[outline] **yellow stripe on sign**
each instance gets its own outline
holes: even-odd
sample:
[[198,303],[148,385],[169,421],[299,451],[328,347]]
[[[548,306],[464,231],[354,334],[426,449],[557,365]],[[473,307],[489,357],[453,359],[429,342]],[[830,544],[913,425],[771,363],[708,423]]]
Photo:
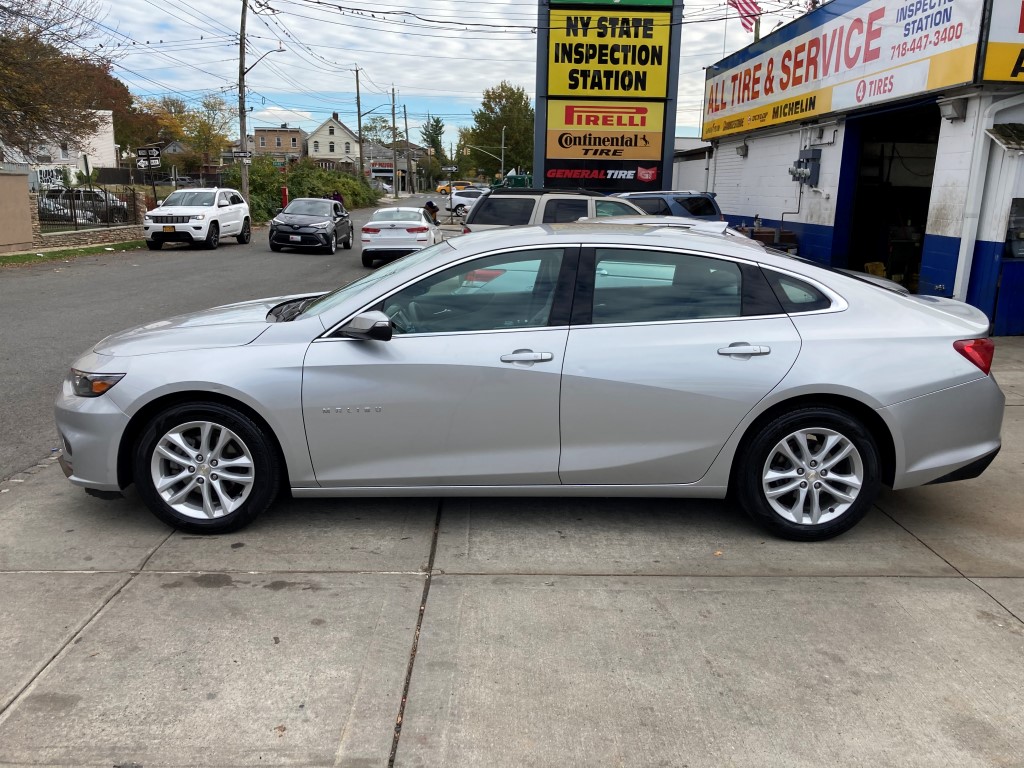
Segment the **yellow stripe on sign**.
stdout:
[[1024,82],[1024,45],[1013,43],[998,43],[990,42],[988,45],[983,76],[984,81]]
[[753,109],[705,121],[702,128],[702,139],[707,140],[749,131],[762,127],[782,124],[805,119],[830,112],[832,108],[832,88],[826,88],[803,94],[797,97],[781,100]]
[[973,80],[974,67],[977,54],[977,45],[968,45],[960,48],[935,55],[930,57],[927,89],[931,90],[969,82]]

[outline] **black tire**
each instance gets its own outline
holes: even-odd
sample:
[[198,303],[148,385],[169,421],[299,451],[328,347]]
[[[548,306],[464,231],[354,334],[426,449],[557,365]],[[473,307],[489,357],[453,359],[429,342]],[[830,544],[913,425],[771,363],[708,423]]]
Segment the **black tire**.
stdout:
[[369,268],[373,268],[374,262],[375,261],[373,257],[364,253],[361,258],[362,263],[364,267]]
[[[880,459],[873,437],[862,424],[845,412],[826,406],[800,408],[779,416],[762,427],[752,438],[734,466],[734,490],[741,507],[754,519],[779,537],[800,541],[818,541],[828,539],[847,531],[863,518],[870,508],[880,488]],[[820,515],[815,523],[813,515],[816,502]],[[860,487],[846,481],[859,477]],[[770,500],[768,490],[776,490]]]
[[251,240],[251,228],[250,219],[244,219],[242,229],[239,235],[236,236],[236,239],[239,244],[248,244]]
[[343,247],[345,250],[349,250],[353,248],[354,240],[354,233],[352,228],[350,227],[346,237],[342,242]]
[[151,250],[161,250],[163,246],[163,241],[146,240],[147,247]]
[[328,245],[323,249],[325,253],[330,254],[336,253],[337,247],[337,236],[335,232],[331,232],[328,238]]
[[215,250],[218,248],[220,241],[220,237],[219,224],[215,221],[210,224],[207,237],[204,242],[205,248],[209,250]]
[[[152,512],[167,525],[192,533],[213,534],[236,530],[248,524],[271,505],[278,493],[280,482],[280,461],[271,440],[259,425],[234,408],[216,403],[199,402],[174,406],[153,417],[142,433],[133,458],[134,479],[140,495]],[[174,430],[180,430],[180,440],[169,443],[170,449],[182,456],[181,462],[166,458],[166,452],[156,453],[161,441]],[[181,480],[166,487],[167,500],[155,487],[154,474],[167,480],[180,476]],[[200,428],[189,424],[210,424],[206,446],[196,443],[200,438]],[[208,453],[226,431],[232,433],[215,454]],[[188,444],[196,452],[186,455],[174,446]],[[240,502],[237,508],[227,511],[222,503],[225,499],[231,502]],[[231,473],[248,480],[244,483],[232,483]],[[204,504],[209,509],[213,516],[203,515]],[[228,458],[234,462],[230,470],[224,463]],[[172,503],[176,493],[182,497]]]
[[282,250],[282,246],[277,244],[271,240],[269,243],[269,247],[271,251],[275,252],[279,252]]
[[460,217],[465,216],[467,210],[465,204],[458,204],[454,210],[454,214]]

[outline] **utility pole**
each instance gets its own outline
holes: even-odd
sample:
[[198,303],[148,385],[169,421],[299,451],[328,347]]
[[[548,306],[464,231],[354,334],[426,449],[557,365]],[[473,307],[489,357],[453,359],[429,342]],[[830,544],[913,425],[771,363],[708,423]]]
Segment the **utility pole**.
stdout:
[[395,101],[395,89],[393,86],[392,91],[392,144],[393,196],[397,199],[399,196],[397,158],[397,137]]
[[407,186],[407,190],[411,193],[415,192],[411,170],[411,156],[407,112],[406,105],[403,105],[403,111],[405,130],[406,171]]
[[[240,28],[238,94],[239,112],[240,152],[248,152],[245,98],[245,79],[246,69],[245,65],[246,45],[246,21],[248,0],[242,0]],[[249,179],[247,157],[239,158],[241,162],[240,177],[241,195],[247,204],[249,200]]]
[[355,71],[356,94],[357,110],[357,128],[359,148],[359,162],[360,180],[366,180],[363,157],[363,136],[361,119],[362,117],[360,97],[360,91],[359,74],[360,70],[357,65]]

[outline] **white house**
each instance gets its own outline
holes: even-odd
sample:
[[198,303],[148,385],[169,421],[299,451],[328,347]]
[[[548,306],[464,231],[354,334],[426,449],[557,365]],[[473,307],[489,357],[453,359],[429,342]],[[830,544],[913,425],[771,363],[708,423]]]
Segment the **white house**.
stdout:
[[331,117],[310,133],[307,139],[307,155],[324,168],[335,169],[358,173],[359,163],[359,140],[357,135],[340,121],[338,113],[334,112]]

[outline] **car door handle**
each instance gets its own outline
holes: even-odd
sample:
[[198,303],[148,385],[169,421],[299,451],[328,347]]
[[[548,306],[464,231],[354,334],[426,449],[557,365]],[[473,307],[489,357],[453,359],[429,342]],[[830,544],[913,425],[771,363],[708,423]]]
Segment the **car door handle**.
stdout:
[[516,350],[515,352],[500,356],[500,361],[509,363],[518,362],[526,362],[530,363],[551,361],[553,358],[553,353],[543,352],[535,352],[531,350]]
[[746,357],[758,355],[768,355],[771,351],[770,347],[766,345],[753,345],[742,342],[736,342],[727,347],[718,349],[718,354],[726,356],[741,356]]

